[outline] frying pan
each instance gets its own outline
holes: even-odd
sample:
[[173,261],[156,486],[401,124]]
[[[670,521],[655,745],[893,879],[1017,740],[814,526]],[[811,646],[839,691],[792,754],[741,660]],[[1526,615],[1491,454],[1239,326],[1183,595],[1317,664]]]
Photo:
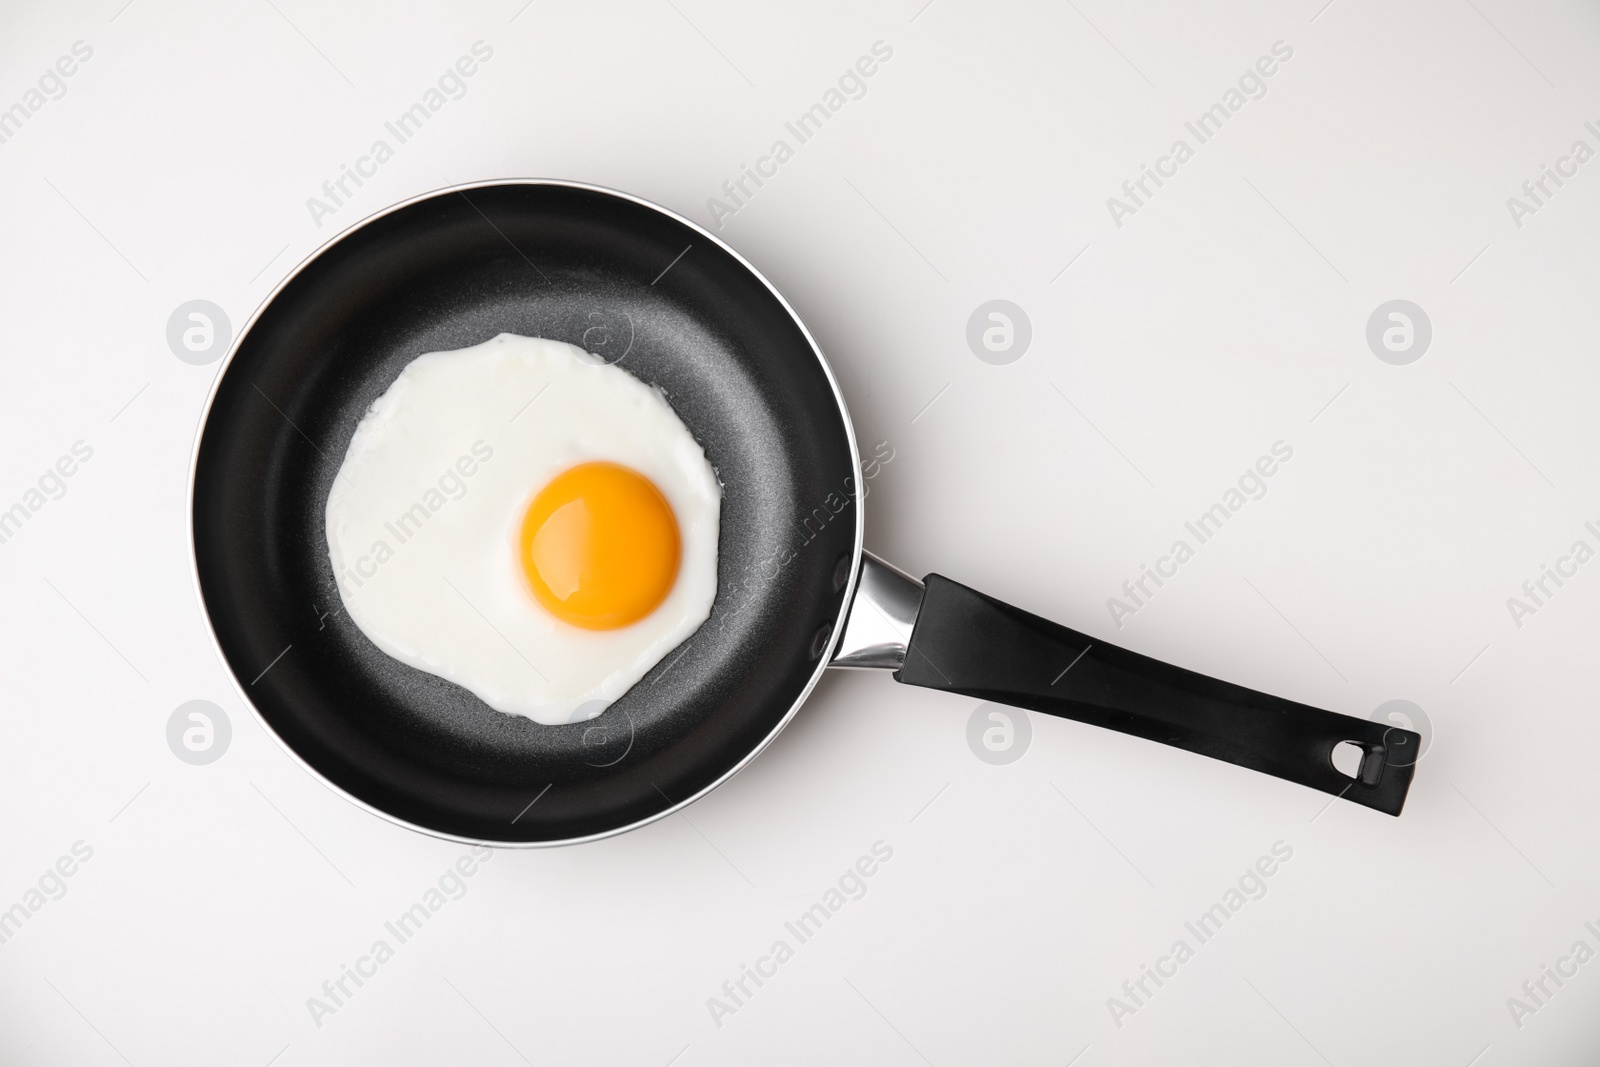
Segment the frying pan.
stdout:
[[[391,820],[444,838],[509,845],[546,845],[595,839],[642,825],[694,801],[741,769],[783,729],[828,666],[891,669],[898,680],[1096,724],[1276,775],[1390,814],[1400,813],[1421,739],[1415,733],[1294,703],[1160,663],[999,602],[935,573],[919,581],[863,551],[860,456],[843,399],[818,345],[773,285],[718,238],[671,212],[626,194],[569,182],[526,180],[456,186],[386,209],[337,238],[298,267],[243,329],[213,389],[195,451],[190,492],[195,578],[210,630],[243,696],[275,737],[310,770],[354,801]],[[572,342],[660,388],[704,450],[724,486],[716,599],[708,622],[597,718],[550,727],[494,711],[467,690],[380,653],[342,610],[323,529],[326,498],[360,417],[418,354],[474,346],[503,332]],[[1360,748],[1355,775],[1336,769],[1331,754],[1342,741]],[[486,626],[465,610],[445,626]]]

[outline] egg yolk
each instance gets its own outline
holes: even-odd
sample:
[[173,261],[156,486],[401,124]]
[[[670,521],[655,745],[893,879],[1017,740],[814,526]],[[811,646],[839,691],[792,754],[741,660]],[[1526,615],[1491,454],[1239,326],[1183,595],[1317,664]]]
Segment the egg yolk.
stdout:
[[558,619],[588,630],[611,630],[629,625],[651,614],[669,594],[679,569],[681,553],[680,532],[670,504],[650,480],[630,468],[612,462],[589,462],[569,469],[551,480],[530,503],[519,530],[519,562],[539,603]]

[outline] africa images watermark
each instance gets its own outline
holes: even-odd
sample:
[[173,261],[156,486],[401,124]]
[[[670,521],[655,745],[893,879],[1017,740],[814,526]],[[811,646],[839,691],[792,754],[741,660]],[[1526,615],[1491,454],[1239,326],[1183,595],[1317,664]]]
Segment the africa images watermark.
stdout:
[[420,533],[425,523],[450,502],[462,499],[468,492],[468,480],[493,457],[493,447],[481,439],[472,443],[469,455],[463,454],[437,478],[436,487],[430,485],[416,502],[389,521],[382,523],[385,529],[396,541],[394,548],[381,538],[374,542],[367,555],[360,556],[340,571],[338,577],[347,595],[378,575],[381,566],[394,557],[399,547]]
[[[1577,576],[1580,567],[1595,557],[1596,551],[1586,539],[1578,538],[1572,544],[1566,554],[1556,557],[1553,567],[1541,562],[1538,575],[1523,582],[1521,587],[1522,597],[1512,596],[1507,598],[1506,605],[1516,629],[1521,629],[1527,616],[1537,614],[1567,582]],[[1600,528],[1592,521],[1586,521],[1583,528],[1600,543]]]
[[850,101],[862,99],[868,92],[868,81],[894,54],[893,48],[882,39],[871,44],[870,54],[862,55],[838,77],[835,86],[830,86],[822,95],[821,99],[783,125],[795,144],[781,137],[774,140],[766,154],[757,157],[753,166],[741,163],[739,175],[722,183],[720,196],[709,197],[705,203],[713,228],[720,230],[725,219],[738,213],[770,179],[776,177],[781,166],[795,157],[796,149],[818,134],[823,126]]
[[[815,506],[788,530],[781,548],[747,569],[742,581],[729,582],[727,601],[734,606],[721,610],[717,616],[719,627],[727,624],[753,602],[751,597],[734,598],[731,594],[737,590],[749,591],[774,580],[819,536],[828,524],[846,512],[856,502],[858,491],[854,476],[846,476],[837,491],[831,491]],[[869,483],[895,458],[895,450],[887,440],[880,440],[873,447],[872,455],[862,457],[862,481],[859,487],[859,498],[864,501],[870,489]]]
[[494,850],[484,845],[474,845],[467,854],[461,856],[437,878],[436,884],[427,888],[418,900],[395,919],[384,923],[384,928],[394,941],[381,937],[372,944],[367,953],[356,958],[353,966],[341,963],[338,975],[321,983],[321,996],[313,995],[306,998],[306,1006],[315,1026],[320,1029],[326,1016],[333,1015],[348,1005],[356,992],[379,973],[379,968],[394,958],[397,948],[412,939],[430,919],[450,902],[462,899],[469,892],[467,880],[475,876],[480,866],[493,858]]
[[742,962],[737,977],[723,981],[720,996],[707,997],[706,1005],[715,1026],[720,1030],[726,1017],[737,1014],[766,983],[778,975],[780,966],[795,958],[797,948],[812,939],[828,921],[850,902],[862,899],[868,893],[868,883],[894,855],[893,847],[880,839],[839,876],[835,884],[824,891],[819,900],[794,919],[782,924],[795,943],[786,938],[777,938],[765,954],[757,957],[753,967]]
[[320,229],[323,218],[336,214],[356,193],[350,187],[352,183],[357,190],[378,173],[378,167],[393,159],[398,149],[419,133],[425,124],[448,103],[463,98],[468,92],[467,80],[479,71],[480,64],[488,62],[494,55],[493,48],[481,39],[471,45],[470,54],[461,56],[437,78],[436,83],[425,90],[420,99],[383,126],[395,144],[381,137],[372,143],[367,154],[357,157],[353,166],[341,163],[339,176],[323,181],[321,191],[324,199],[314,195],[307,198],[306,205],[314,224]]
[[[1578,975],[1580,967],[1596,957],[1596,950],[1585,938],[1578,938],[1567,953],[1557,958],[1553,966],[1541,963],[1537,977],[1522,982],[1521,997],[1513,995],[1507,998],[1506,1005],[1512,1021],[1518,1030],[1523,1027],[1528,1016],[1535,1015],[1546,1006],[1567,982]],[[1600,942],[1600,927],[1593,921],[1585,921],[1583,928]]]
[[1126,1018],[1137,1014],[1169,980],[1177,976],[1180,967],[1195,956],[1197,948],[1211,941],[1231,918],[1241,912],[1249,902],[1261,900],[1268,894],[1268,881],[1293,857],[1294,849],[1282,839],[1272,843],[1269,854],[1260,856],[1222,895],[1220,899],[1192,921],[1186,921],[1183,926],[1196,943],[1192,946],[1186,938],[1176,939],[1167,953],[1157,958],[1154,965],[1141,964],[1139,975],[1122,983],[1121,996],[1108,996],[1106,1004],[1112,1019],[1119,1030]]
[[21,899],[0,913],[0,946],[8,943],[31,917],[53,901],[59,900],[67,894],[68,886],[66,880],[77,873],[81,865],[93,857],[93,848],[81,839],[70,845],[69,853],[61,856],[40,875],[35,886],[31,886],[22,894]]
[[[1574,141],[1567,153],[1557,158],[1553,167],[1547,164],[1541,164],[1540,175],[1523,182],[1521,189],[1522,197],[1512,196],[1507,198],[1506,205],[1515,227],[1521,229],[1526,218],[1535,214],[1571,179],[1577,176],[1582,165],[1595,157],[1596,151],[1586,140],[1579,138]],[[1600,142],[1600,127],[1593,120],[1584,122],[1585,129]]]
[[82,464],[87,463],[94,455],[92,447],[81,439],[72,444],[67,454],[62,455],[40,475],[35,485],[25,490],[18,501],[0,511],[0,546],[14,538],[28,520],[51,502],[61,500],[68,491],[68,479],[78,472]]
[[0,144],[7,143],[20,132],[23,125],[50,102],[61,99],[68,91],[67,80],[95,55],[93,48],[81,39],[70,45],[69,54],[62,55],[38,77],[35,86],[24,91],[18,101],[0,111]]
[[1157,158],[1154,165],[1141,164],[1141,175],[1122,184],[1123,199],[1113,195],[1105,201],[1112,221],[1119,230],[1127,217],[1136,214],[1167,181],[1176,177],[1181,166],[1195,157],[1198,146],[1205,144],[1219,133],[1225,124],[1249,102],[1262,99],[1268,92],[1268,80],[1278,72],[1280,65],[1293,57],[1294,49],[1284,41],[1279,39],[1270,46],[1270,54],[1261,56],[1238,77],[1235,87],[1227,89],[1218,103],[1214,103],[1193,120],[1183,124],[1195,141],[1194,146],[1184,137],[1177,137],[1166,154]]
[[1225,490],[1220,500],[1183,525],[1196,541],[1193,546],[1184,537],[1174,541],[1167,554],[1157,558],[1153,568],[1141,562],[1140,575],[1122,583],[1122,597],[1114,596],[1107,598],[1106,605],[1116,628],[1122,629],[1125,618],[1137,614],[1169,580],[1177,576],[1180,567],[1195,557],[1198,548],[1212,539],[1232,517],[1243,509],[1248,502],[1263,499],[1268,493],[1268,480],[1295,455],[1293,447],[1281,439],[1271,445],[1270,453],[1261,456],[1238,477],[1236,485]]

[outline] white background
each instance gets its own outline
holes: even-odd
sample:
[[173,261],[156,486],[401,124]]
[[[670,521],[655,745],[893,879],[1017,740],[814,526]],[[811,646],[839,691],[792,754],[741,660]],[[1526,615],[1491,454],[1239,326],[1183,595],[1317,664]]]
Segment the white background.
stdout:
[[[0,150],[0,508],[13,504],[78,439],[95,455],[0,551],[0,908],[11,906],[79,839],[94,855],[0,950],[0,1060],[8,1064],[990,1064],[1557,1064],[1600,1052],[1600,964],[1586,964],[1518,1027],[1506,1002],[1600,921],[1594,698],[1600,563],[1586,566],[1518,628],[1505,603],[1599,519],[1594,309],[1600,161],[1584,168],[1518,228],[1505,202],[1600,120],[1600,11],[1577,0],[1190,4],[875,2],[765,8],[728,2],[236,3],[9,4],[0,27],[0,108],[81,39],[94,55]],[[894,448],[868,499],[867,546],[919,574],[933,569],[1108,640],[1265,691],[1362,717],[1398,697],[1424,708],[1433,736],[1402,819],[1151,743],[1037,715],[1023,759],[992,767],[967,747],[970,700],[898,687],[885,675],[830,675],[777,743],[736,780],[682,814],[598,845],[500,854],[320,1028],[306,1006],[466,849],[402,830],[351,805],[302,770],[253,719],[212,649],[189,577],[184,491],[200,411],[218,367],[180,363],[164,340],[172,309],[196,297],[220,303],[237,328],[292,266],[362,215],[451,181],[546,175],[622,187],[710,225],[707,202],[880,39],[893,59],[719,231],[787,293],[831,356],[863,441]],[[1120,631],[1105,604],[1278,439],[1295,458]],[[479,39],[495,51],[467,87],[320,229],[305,203]],[[707,1002],[879,839],[894,859],[735,1014],[714,1023]],[[1137,214],[1115,225],[1106,203],[1280,39],[1294,56]],[[1136,1013],[1113,1021],[1112,998],[1280,839],[1294,858]],[[180,763],[164,739],[171,711],[189,699],[215,700],[233,722],[232,747],[208,767]],[[1025,307],[1035,336],[1023,359],[992,367],[966,347],[967,316],[993,297]],[[1365,344],[1367,316],[1394,297],[1426,309],[1435,338],[1420,362],[1386,365]]]

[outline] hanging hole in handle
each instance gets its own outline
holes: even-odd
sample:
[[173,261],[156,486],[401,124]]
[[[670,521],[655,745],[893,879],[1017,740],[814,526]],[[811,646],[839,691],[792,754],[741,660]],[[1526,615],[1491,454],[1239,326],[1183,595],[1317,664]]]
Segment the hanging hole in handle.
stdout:
[[1367,754],[1366,749],[1357,742],[1346,740],[1338,743],[1332,750],[1331,759],[1334,768],[1342,774],[1352,779],[1358,778],[1364,760]]

